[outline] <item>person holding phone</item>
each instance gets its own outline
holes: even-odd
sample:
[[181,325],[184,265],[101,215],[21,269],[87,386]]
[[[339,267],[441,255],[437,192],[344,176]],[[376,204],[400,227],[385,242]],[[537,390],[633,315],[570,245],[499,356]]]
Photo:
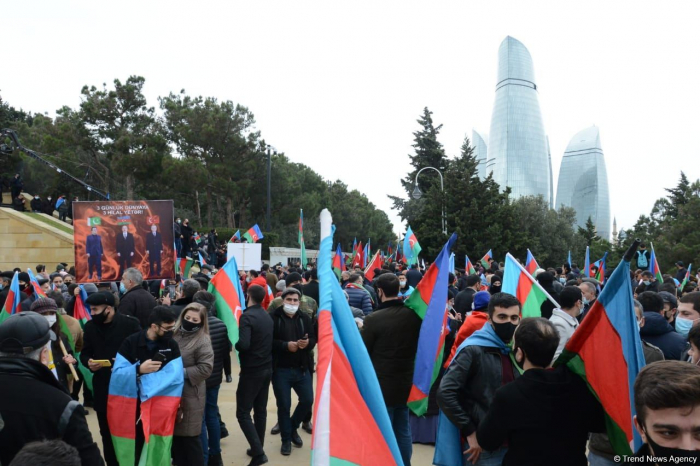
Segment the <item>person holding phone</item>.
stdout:
[[96,413],[103,444],[102,452],[108,466],[118,466],[107,418],[107,403],[111,372],[110,365],[114,360],[122,342],[132,334],[137,334],[140,330],[139,321],[133,317],[117,313],[115,309],[115,297],[108,291],[91,293],[85,302],[91,306],[92,319],[85,324],[83,336],[84,345],[80,355],[81,362],[93,372],[93,393],[94,397],[93,406]]

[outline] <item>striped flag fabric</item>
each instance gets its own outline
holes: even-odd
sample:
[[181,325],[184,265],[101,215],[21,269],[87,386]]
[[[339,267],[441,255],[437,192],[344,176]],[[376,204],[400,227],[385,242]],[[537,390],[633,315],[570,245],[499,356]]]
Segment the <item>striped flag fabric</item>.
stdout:
[[381,264],[382,266],[381,260],[380,253],[378,250],[369,262],[364,270],[364,275],[367,280],[371,281],[374,279],[375,275],[374,269],[377,268],[381,269]]
[[561,306],[551,297],[522,265],[509,253],[505,255],[506,257],[502,287],[502,292],[511,294],[519,300],[522,306],[521,314],[523,318],[530,317],[541,317],[541,305],[548,299],[558,308]]
[[194,263],[194,260],[189,258],[179,258],[176,262],[176,273],[180,273],[183,281],[186,279],[190,278],[190,272],[191,268]]
[[413,382],[407,405],[418,416],[423,416],[427,410],[429,393],[432,385],[437,378],[442,364],[445,338],[449,331],[447,324],[448,316],[447,312],[449,264],[450,260],[449,253],[457,238],[457,234],[453,233],[414,291],[405,302],[405,306],[414,310],[419,317],[423,320],[420,331],[414,369]]
[[257,223],[255,225],[250,228],[247,232],[243,234],[243,238],[247,239],[248,243],[255,243],[260,240],[264,238],[264,237]]
[[587,245],[586,250],[584,264],[583,275],[586,277],[590,277],[590,247],[588,246]]
[[201,241],[201,236],[198,232],[194,237],[194,242],[195,240],[196,244],[199,244]]
[[602,285],[603,285],[605,281],[606,259],[608,254],[609,253],[605,252],[603,258],[595,262],[591,267],[595,266],[597,269],[597,271],[594,278]]
[[632,256],[629,250],[625,257],[616,268],[599,296],[555,363],[555,367],[564,364],[583,379],[600,402],[606,414],[607,433],[614,451],[620,455],[632,455],[641,445],[641,440],[632,422],[635,413],[633,384],[637,374],[645,364],[641,341],[635,315],[630,274],[630,260]]
[[661,272],[657,257],[652,242],[651,247],[651,253],[650,260],[649,269],[654,275],[656,279],[659,284],[663,283],[663,276]]
[[406,234],[404,238],[403,249],[403,253],[407,264],[411,265],[418,262],[418,257],[422,249],[418,241],[416,236],[409,225]]
[[198,255],[200,264],[200,266],[203,265],[207,265],[207,263],[204,259],[200,251],[198,251]]
[[488,249],[490,250],[482,257],[480,261],[482,265],[487,270],[490,266],[490,261],[493,257],[492,249]]
[[31,269],[32,268],[27,268],[27,272],[29,276],[31,285],[32,285],[35,297],[35,300],[37,296],[46,297],[45,293],[39,284],[36,278]]
[[681,293],[689,281],[691,275],[692,263],[690,263],[687,269],[687,271],[684,278],[682,284],[681,282],[680,287]]
[[[85,302],[87,299],[87,294],[83,286],[84,285],[79,285],[80,293],[75,297],[74,306],[74,311],[73,316],[79,323],[82,329],[84,329],[85,324],[92,319],[89,307]],[[80,362],[80,353],[76,353],[75,357],[78,362],[78,368],[89,390],[92,391],[92,386],[93,372],[91,371]],[[72,336],[63,319],[61,317],[61,329],[68,337],[72,348],[75,354],[75,343],[72,339]]]
[[240,242],[241,238],[240,230],[237,230],[229,240],[228,243],[233,243],[234,241],[234,239],[236,239]]
[[139,466],[170,466],[172,439],[177,413],[184,384],[184,369],[181,357],[171,360],[157,372],[141,375],[137,381],[137,363],[132,364],[118,352],[110,380],[107,408],[107,418],[116,455],[120,465],[131,465],[135,464],[137,396],[140,401],[141,422],[144,433],[144,443],[139,462]]
[[539,267],[539,266],[534,256],[528,248],[527,251],[527,255],[525,267],[526,269],[531,275],[535,273],[535,272]]
[[475,268],[471,262],[468,256],[465,255],[466,259],[465,272],[468,275],[473,275],[477,274],[477,272]]
[[336,275],[339,280],[343,271],[345,271],[345,264],[343,258],[342,248],[340,243],[338,243],[333,260],[332,264],[333,270]]
[[450,272],[454,274],[455,272],[455,254],[453,253],[451,253],[449,259],[449,268],[448,266],[449,272]]
[[300,209],[299,229],[298,234],[298,240],[300,247],[300,254],[301,264],[303,268],[307,267],[308,262],[306,254],[305,244],[303,230],[303,209]]
[[363,255],[363,250],[362,241],[360,241],[357,246],[356,250],[353,256],[352,262],[352,266],[353,268],[358,267],[362,267]]
[[13,276],[7,296],[0,313],[0,324],[12,315],[21,311],[20,307],[22,296],[19,287],[19,280],[18,278],[19,272],[15,272]]
[[237,263],[234,256],[226,263],[209,282],[208,291],[215,296],[215,303],[217,311],[217,317],[225,323],[231,344],[235,347],[239,337],[239,321],[245,306],[245,299],[239,278]]
[[[325,208],[321,213],[321,243],[318,262],[318,272],[320,285],[318,321],[318,343],[317,386],[314,407],[311,465],[316,466],[403,465],[401,457],[374,368],[342,290],[331,268],[332,229],[330,212]],[[360,445],[356,439],[362,439]]]

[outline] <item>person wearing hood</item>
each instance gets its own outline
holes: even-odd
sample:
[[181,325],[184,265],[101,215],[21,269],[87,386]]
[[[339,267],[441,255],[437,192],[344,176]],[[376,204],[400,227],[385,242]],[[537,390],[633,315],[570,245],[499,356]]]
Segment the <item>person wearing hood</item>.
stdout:
[[[20,290],[24,291],[24,292],[27,297],[21,301],[21,309],[25,310],[29,310],[33,302],[40,298],[41,296],[35,292],[30,280],[28,273],[19,273]],[[50,291],[50,284],[49,280],[41,276],[35,277],[38,284],[44,293]],[[23,289],[22,288],[22,282],[24,281],[25,284]],[[26,275],[26,281],[23,280]]]
[[[283,305],[272,311],[272,316],[274,328],[272,348],[273,354],[273,365],[272,384],[277,404],[278,420],[282,443],[281,454],[287,456],[291,454],[291,445],[300,448],[304,445],[297,431],[300,425],[312,408],[313,398],[313,385],[312,381],[313,365],[313,350],[316,344],[316,332],[311,318],[306,313],[298,312],[302,296],[301,290],[289,286],[282,294]],[[291,393],[293,389],[300,399],[294,412],[290,417],[292,401]]]
[[589,432],[603,432],[605,428],[605,417],[603,408],[581,377],[564,365],[550,370],[550,365],[559,343],[559,335],[551,322],[541,318],[525,318],[520,323],[513,337],[513,357],[524,370],[522,376],[496,390],[487,413],[479,423],[476,437],[480,446],[486,451],[496,450],[507,444],[507,449],[502,464],[508,466],[525,464],[587,466],[586,448]]
[[[543,271],[536,276],[537,281],[548,294],[556,301],[558,300],[558,294],[553,285],[555,280],[554,276],[549,272]],[[541,304],[541,316],[546,319],[550,318],[555,307],[553,303],[548,299]]]
[[46,214],[46,215],[53,216],[54,208],[54,202],[51,195],[49,195],[42,205],[42,212]]
[[[266,296],[261,304],[264,309],[268,310],[273,299],[271,292],[268,292],[268,286],[266,278],[259,273],[258,271],[254,270],[249,270],[246,278],[247,286],[257,285],[263,288],[266,292]],[[301,283],[301,277],[298,282]],[[294,285],[290,283],[288,286]]]
[[492,275],[491,280],[491,284],[490,284],[488,292],[492,295],[496,294],[501,292],[502,284],[502,278],[497,275]]
[[37,194],[36,194],[31,201],[30,204],[31,211],[35,213],[42,213],[42,201],[39,195]]
[[663,315],[664,303],[662,297],[658,293],[646,291],[642,293],[638,296],[638,300],[641,304],[644,310],[644,316],[645,324],[641,331],[641,335],[644,340],[661,349],[666,360],[680,360],[686,352],[687,344],[685,337],[674,330]]

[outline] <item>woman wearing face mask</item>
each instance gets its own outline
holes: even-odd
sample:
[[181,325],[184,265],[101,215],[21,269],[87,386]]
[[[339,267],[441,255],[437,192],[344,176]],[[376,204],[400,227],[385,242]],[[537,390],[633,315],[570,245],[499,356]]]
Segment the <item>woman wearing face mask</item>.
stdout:
[[[73,381],[70,371],[69,364],[77,364],[77,360],[74,357],[70,343],[66,335],[62,333],[57,316],[58,308],[55,301],[49,298],[39,297],[31,306],[30,310],[41,315],[47,320],[50,330],[54,333],[56,338],[51,341],[49,367],[52,371],[61,385],[71,394]],[[59,341],[62,342],[67,352],[64,357]]]
[[208,329],[208,321],[206,308],[199,303],[191,303],[184,308],[177,323],[173,338],[179,345],[185,373],[185,383],[173,437],[172,456],[174,464],[200,466],[204,466],[204,456],[200,439],[206,399],[206,380],[212,372],[214,356]]
[[489,288],[489,293],[492,295],[496,294],[501,292],[502,285],[502,281],[500,277],[496,275],[493,275],[491,280],[491,284]]

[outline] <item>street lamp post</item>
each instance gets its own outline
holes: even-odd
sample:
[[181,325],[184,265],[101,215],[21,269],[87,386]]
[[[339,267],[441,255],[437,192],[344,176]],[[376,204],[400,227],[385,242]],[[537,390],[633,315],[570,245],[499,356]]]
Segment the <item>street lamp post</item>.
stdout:
[[267,198],[266,221],[266,230],[267,232],[271,231],[271,146],[267,144]]
[[[423,194],[418,185],[417,180],[420,173],[427,169],[431,169],[437,172],[440,177],[441,185],[441,190],[444,197],[444,183],[442,174],[437,168],[431,167],[425,167],[417,172],[414,182],[415,188],[412,194],[413,198],[417,200],[421,198]],[[444,203],[443,199],[442,208],[442,231],[444,235],[447,235],[446,222]]]

